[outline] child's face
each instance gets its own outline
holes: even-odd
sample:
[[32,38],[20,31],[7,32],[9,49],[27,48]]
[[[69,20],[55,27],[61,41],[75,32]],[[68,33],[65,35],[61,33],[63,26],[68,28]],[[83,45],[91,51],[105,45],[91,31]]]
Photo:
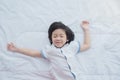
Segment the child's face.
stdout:
[[53,31],[52,34],[52,41],[53,45],[54,45],[59,48],[62,47],[63,47],[67,40],[67,37],[65,31],[62,29],[57,29]]

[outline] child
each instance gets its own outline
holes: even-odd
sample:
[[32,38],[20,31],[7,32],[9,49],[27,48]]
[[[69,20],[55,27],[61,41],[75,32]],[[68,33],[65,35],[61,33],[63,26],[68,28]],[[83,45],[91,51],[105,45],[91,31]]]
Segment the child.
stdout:
[[90,49],[90,41],[89,26],[89,22],[87,21],[82,21],[81,26],[84,32],[84,41],[82,45],[80,47],[80,43],[76,41],[74,41],[74,34],[71,29],[62,23],[60,22],[55,22],[50,25],[48,32],[48,37],[51,44],[51,45],[46,47],[45,49],[41,50],[41,53],[38,49],[38,51],[29,49],[16,47],[13,43],[9,43],[7,46],[7,48],[9,51],[21,53],[29,56],[36,57],[40,57],[45,59],[49,61],[51,65],[51,68],[49,72],[51,76],[51,79],[54,80],[76,80],[77,78],[78,73],[79,71],[79,67],[76,65],[78,64],[76,59],[75,55],[81,51],[84,51],[88,49],[89,47]]

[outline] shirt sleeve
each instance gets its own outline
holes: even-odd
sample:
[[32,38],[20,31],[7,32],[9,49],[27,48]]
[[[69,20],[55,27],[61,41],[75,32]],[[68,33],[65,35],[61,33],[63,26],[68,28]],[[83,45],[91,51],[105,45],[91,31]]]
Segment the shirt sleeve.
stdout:
[[47,46],[41,50],[41,54],[42,58],[47,59],[48,55],[47,56],[47,51],[49,46]]
[[79,53],[80,51],[80,42],[78,41],[73,41],[69,44],[71,45],[69,46],[72,51],[76,53],[75,54]]
[[45,50],[41,50],[41,54],[42,58],[47,59],[47,55]]

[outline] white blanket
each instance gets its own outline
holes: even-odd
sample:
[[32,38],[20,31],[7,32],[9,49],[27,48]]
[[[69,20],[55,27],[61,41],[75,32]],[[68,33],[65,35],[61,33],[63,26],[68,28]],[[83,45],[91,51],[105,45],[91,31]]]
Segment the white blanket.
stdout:
[[30,48],[38,50],[41,50],[46,44],[50,44],[47,35],[47,31],[49,27],[50,24],[55,21],[61,21],[65,24],[69,26],[75,33],[76,37],[76,39],[81,41],[82,44],[83,40],[83,33],[81,28],[80,27],[80,23],[82,20],[86,20],[90,21],[91,44],[91,48],[88,51],[80,53],[77,58],[79,62],[80,69],[79,80],[120,80],[120,4],[119,6],[120,1],[118,0],[0,0],[0,80],[46,80],[45,75],[49,69],[48,64],[44,59],[34,58],[24,55],[7,51],[6,46],[7,42],[12,42],[16,44],[17,46]]

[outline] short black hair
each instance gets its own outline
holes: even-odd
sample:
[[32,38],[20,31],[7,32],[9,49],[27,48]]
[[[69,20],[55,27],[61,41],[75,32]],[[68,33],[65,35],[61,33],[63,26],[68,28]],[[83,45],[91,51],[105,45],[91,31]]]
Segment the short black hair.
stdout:
[[53,22],[50,26],[48,30],[48,37],[51,44],[52,44],[52,32],[57,29],[63,29],[65,31],[67,38],[68,41],[66,42],[69,43],[74,40],[74,34],[72,30],[67,26],[65,25],[61,22]]

